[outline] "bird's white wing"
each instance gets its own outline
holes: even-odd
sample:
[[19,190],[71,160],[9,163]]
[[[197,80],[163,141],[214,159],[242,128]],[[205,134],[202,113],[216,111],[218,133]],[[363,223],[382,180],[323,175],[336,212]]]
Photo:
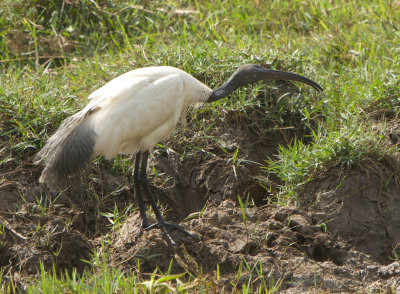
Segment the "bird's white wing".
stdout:
[[96,108],[101,108],[111,103],[120,103],[124,97],[131,97],[126,93],[135,93],[150,85],[159,79],[172,74],[182,74],[182,71],[176,68],[165,66],[160,66],[158,67],[151,67],[135,69],[119,76],[110,81],[100,88],[93,92],[88,96],[89,102],[84,109],[84,112],[91,111]]
[[123,97],[118,97],[118,103],[109,103],[94,113],[92,117],[94,131],[98,134],[95,149],[95,154],[102,154],[109,158],[114,156],[118,153],[134,153],[139,150],[145,151],[151,150],[156,143],[168,136],[175,126],[182,112],[184,101],[183,88],[184,90],[184,83],[181,76],[174,74],[167,74],[137,91],[120,93]]
[[84,109],[84,111],[88,111],[94,108],[101,108],[111,103],[118,103],[121,97],[128,97],[124,94],[128,92],[134,93],[145,87],[152,82],[152,78],[148,76],[138,75],[136,71],[131,71],[112,80],[103,86],[92,93],[88,96],[89,102]]

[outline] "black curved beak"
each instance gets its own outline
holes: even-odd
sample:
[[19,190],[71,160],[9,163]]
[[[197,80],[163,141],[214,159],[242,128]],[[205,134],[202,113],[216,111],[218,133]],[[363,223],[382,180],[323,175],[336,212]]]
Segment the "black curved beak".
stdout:
[[268,69],[257,65],[251,64],[247,64],[245,65],[241,65],[223,85],[219,89],[214,90],[206,102],[213,102],[228,96],[236,89],[242,86],[253,83],[261,81],[284,80],[298,81],[309,85],[318,91],[323,91],[322,87],[318,84],[312,80],[297,74],[290,72]]

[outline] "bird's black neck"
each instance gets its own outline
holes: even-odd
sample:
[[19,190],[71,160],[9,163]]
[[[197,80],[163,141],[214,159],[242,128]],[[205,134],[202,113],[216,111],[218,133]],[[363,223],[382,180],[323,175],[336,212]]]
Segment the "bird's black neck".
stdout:
[[251,83],[256,81],[250,81],[250,76],[245,74],[244,70],[243,69],[244,66],[240,66],[239,69],[234,72],[231,76],[221,87],[214,90],[212,92],[210,96],[207,101],[208,102],[213,102],[226,97],[230,95],[233,91],[240,87]]

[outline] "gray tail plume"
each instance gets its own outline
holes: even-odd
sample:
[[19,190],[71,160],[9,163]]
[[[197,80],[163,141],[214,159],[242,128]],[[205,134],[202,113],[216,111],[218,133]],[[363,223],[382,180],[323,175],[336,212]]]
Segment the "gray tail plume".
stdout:
[[58,186],[65,177],[78,171],[84,167],[92,157],[96,139],[96,135],[93,129],[90,118],[83,112],[79,112],[65,120],[53,136],[48,141],[41,151],[35,156],[36,164],[44,163],[45,167],[39,180],[40,183],[46,183],[52,189]]

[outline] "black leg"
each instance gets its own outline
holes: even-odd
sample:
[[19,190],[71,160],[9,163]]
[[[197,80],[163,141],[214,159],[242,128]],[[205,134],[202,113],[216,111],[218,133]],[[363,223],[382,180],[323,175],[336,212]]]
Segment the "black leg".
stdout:
[[[142,219],[142,227],[145,228],[149,227],[149,224],[147,218],[144,202],[143,200],[142,189],[140,181],[140,168],[141,152],[139,151],[136,155],[135,161],[134,178],[134,184],[136,195],[138,202],[140,213],[140,215]],[[146,160],[147,162],[147,157]]]
[[156,202],[148,184],[147,173],[147,164],[149,153],[148,151],[143,153],[141,164],[140,177],[140,181],[144,190],[144,192],[148,198],[158,221],[159,223],[163,224],[164,220],[159,210]]
[[[144,213],[142,215],[142,209],[140,206],[139,196],[138,195],[139,207],[141,211],[141,215],[143,220],[143,226],[146,230],[150,230],[156,228],[160,228],[171,243],[175,246],[175,243],[168,233],[172,230],[177,230],[181,232],[187,236],[191,237],[195,239],[199,238],[195,236],[186,231],[184,228],[176,224],[170,223],[165,222],[154,198],[149,186],[146,172],[147,168],[147,162],[149,154],[148,151],[141,154],[141,166],[140,175],[136,179],[136,172],[138,168],[138,157],[137,155],[135,166],[135,175],[134,179],[138,181],[141,185],[152,207],[157,219],[158,223],[149,226],[145,226],[145,220],[143,219],[143,215],[145,216],[143,201],[141,198]],[[136,190],[141,190],[140,188]],[[142,196],[140,194],[140,199]],[[147,224],[147,218],[146,221]]]

